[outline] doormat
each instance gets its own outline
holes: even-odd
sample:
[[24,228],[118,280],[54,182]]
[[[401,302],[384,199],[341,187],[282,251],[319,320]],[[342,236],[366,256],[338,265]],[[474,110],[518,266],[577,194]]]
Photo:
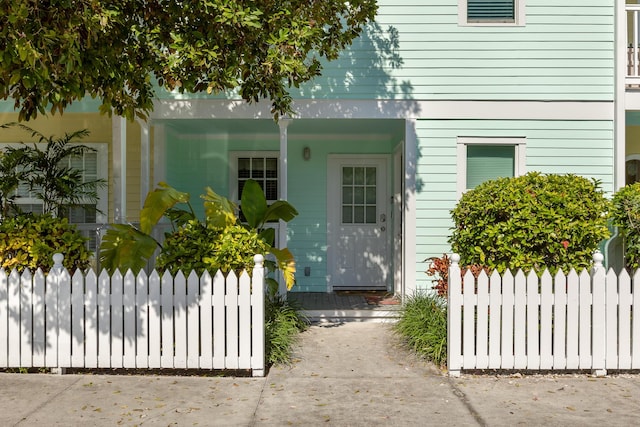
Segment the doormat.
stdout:
[[360,296],[364,298],[368,305],[399,305],[400,301],[397,297],[391,294],[386,291],[359,291],[355,290],[351,291],[345,290],[335,291],[335,295],[346,296],[348,295],[353,296]]
[[364,297],[369,305],[399,305],[400,301],[393,295],[365,295]]

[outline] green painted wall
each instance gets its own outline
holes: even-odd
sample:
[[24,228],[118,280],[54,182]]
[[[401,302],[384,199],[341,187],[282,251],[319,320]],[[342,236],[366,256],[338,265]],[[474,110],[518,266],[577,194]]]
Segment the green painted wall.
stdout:
[[[613,149],[613,121],[541,121],[447,120],[418,120],[417,125],[418,145],[416,234],[417,238],[417,262],[433,256],[439,256],[451,250],[447,242],[451,227],[450,210],[456,205],[457,175],[457,136],[494,137],[526,137],[526,171],[539,171],[545,173],[572,173],[602,180],[602,189],[608,192],[613,191],[614,154]],[[426,265],[419,263],[416,267],[418,286],[423,288],[432,286],[424,273]]]
[[[168,130],[166,142],[166,181],[175,188],[191,194],[191,204],[198,215],[202,217],[205,213],[200,195],[205,193],[205,187],[210,187],[216,192],[226,197],[229,195],[229,179],[228,164],[230,151],[279,151],[279,128],[272,120],[267,120],[258,127],[254,126],[256,121],[244,121],[245,129],[239,129],[236,124],[229,126],[230,121],[208,122],[209,129],[202,126],[202,122],[173,122]],[[266,131],[264,127],[271,129]]]
[[554,0],[526,0],[526,25],[522,27],[475,27],[458,25],[458,0],[427,2],[420,0],[380,0],[376,25],[370,26],[356,43],[335,62],[327,64],[322,76],[303,88],[299,96],[310,98],[368,98],[520,100],[612,100],[614,83],[614,0],[586,0],[567,3]]
[[[403,121],[355,120],[294,120],[288,129],[288,199],[300,213],[288,226],[289,247],[296,258],[298,271],[296,275],[297,284],[294,290],[326,292],[327,230],[327,158],[329,154],[391,154],[398,143],[403,139],[404,125]],[[228,196],[228,167],[229,151],[279,150],[279,138],[278,127],[270,120],[263,120],[258,125],[254,119],[244,121],[170,122],[166,145],[166,170],[167,182],[178,189],[191,193],[192,206],[201,217],[204,211],[199,196],[207,185],[222,195]],[[311,158],[306,162],[302,156],[304,146],[311,149]],[[310,276],[304,277],[304,267],[310,267]],[[203,134],[187,134],[189,130],[203,132]],[[273,126],[272,133],[264,131]]]
[[[304,121],[296,126],[295,121],[289,130],[289,201],[299,210],[299,216],[289,224],[289,247],[296,257],[298,271],[296,275],[297,283],[295,290],[304,291],[326,292],[327,280],[326,275],[327,263],[327,158],[329,154],[392,154],[395,146],[402,138],[401,134],[387,136],[378,134],[345,135],[333,134],[305,134],[303,130],[305,126]],[[311,159],[307,161],[302,160],[302,152],[305,145],[311,149]],[[305,277],[303,273],[305,267],[310,267],[310,277]],[[331,121],[326,124],[330,130]]]
[[[450,100],[612,100],[614,95],[614,38],[615,0],[585,0],[565,2],[554,0],[526,0],[526,26],[458,26],[458,0],[380,0],[376,22],[368,26],[361,36],[335,61],[326,64],[321,76],[292,92],[295,98],[320,99],[405,99]],[[163,93],[161,97],[184,97],[207,98],[207,94],[185,95]]]

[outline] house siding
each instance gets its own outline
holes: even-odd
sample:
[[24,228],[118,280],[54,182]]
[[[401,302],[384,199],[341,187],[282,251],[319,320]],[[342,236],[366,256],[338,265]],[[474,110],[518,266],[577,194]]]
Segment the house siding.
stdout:
[[426,265],[419,262],[431,257],[450,252],[448,241],[452,224],[449,211],[454,208],[457,201],[457,138],[461,136],[472,137],[526,137],[526,171],[539,171],[544,173],[575,174],[599,180],[603,190],[609,194],[613,191],[614,154],[613,145],[614,125],[612,121],[590,121],[472,120],[420,120],[415,124],[418,137],[418,152],[416,204],[416,259],[418,263],[416,270],[418,289],[432,286],[424,273]]
[[[598,179],[607,193],[614,191],[614,124],[607,112],[593,109],[601,120],[564,120],[576,117],[548,114],[534,121],[525,116],[545,102],[559,112],[570,100],[581,105],[610,104],[613,110],[615,50],[615,0],[588,0],[561,2],[554,0],[527,0],[525,26],[458,26],[458,0],[380,0],[377,20],[335,61],[326,64],[321,76],[291,92],[302,110],[314,100],[327,100],[318,113],[301,113],[302,120],[294,119],[288,130],[288,199],[301,213],[288,226],[289,247],[296,257],[298,266],[296,291],[327,291],[327,155],[336,154],[392,153],[401,140],[417,145],[415,203],[406,209],[415,217],[415,266],[406,266],[415,273],[418,289],[431,286],[423,260],[449,251],[450,213],[457,200],[457,137],[526,137],[526,170],[547,173],[573,173]],[[177,120],[182,111],[152,117],[151,132],[163,132],[151,143],[152,151],[159,140],[157,175],[150,183],[152,188],[160,177],[176,188],[191,193],[193,206],[200,214],[203,208],[198,198],[206,185],[226,196],[229,190],[229,151],[279,150],[279,129],[266,112],[237,111],[232,116],[224,102],[203,103],[205,112],[197,110],[199,120]],[[77,130],[76,124],[87,123],[98,142],[112,141],[110,118],[82,112],[96,111],[94,100],[72,104],[72,126],[67,114],[43,120],[47,135],[62,129]],[[140,201],[140,125],[127,123],[127,220],[137,220]],[[393,130],[391,136],[380,138],[378,130],[368,130],[364,119],[356,133],[344,127],[340,120],[317,120],[342,116],[368,119],[383,117],[415,120],[415,137]],[[238,100],[237,94],[177,94],[159,90],[158,99]],[[268,120],[243,120],[244,132],[217,133],[215,128],[225,120],[220,117],[247,119],[259,117]],[[520,101],[518,117],[507,120],[504,105],[509,101]],[[482,120],[475,120],[467,101],[483,101]],[[457,112],[438,101],[460,101],[468,110]],[[110,201],[113,191],[111,143],[109,147]],[[301,154],[304,146],[311,147],[311,160],[303,161]],[[8,102],[0,102],[0,111],[12,111]],[[254,122],[271,122],[268,132]],[[350,109],[340,103],[363,101]],[[109,219],[113,221],[113,203],[109,203]],[[310,268],[310,276],[303,276],[305,266]],[[439,113],[431,116],[420,108]],[[262,101],[258,107],[268,106],[269,101]]]
[[458,26],[458,0],[441,0],[435,3],[415,0],[392,1],[381,0],[376,25],[370,25],[364,33],[337,61],[326,64],[322,75],[303,87],[297,95],[302,98],[464,100],[612,100],[614,91],[614,0],[590,0],[562,3],[552,0],[530,0],[526,3],[526,26]]

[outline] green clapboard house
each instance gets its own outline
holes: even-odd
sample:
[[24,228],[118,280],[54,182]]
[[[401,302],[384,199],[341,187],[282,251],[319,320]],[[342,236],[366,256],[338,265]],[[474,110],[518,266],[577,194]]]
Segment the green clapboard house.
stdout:
[[[236,200],[244,180],[251,178],[262,182],[269,200],[288,199],[300,213],[290,224],[276,224],[279,243],[292,249],[297,261],[296,292],[330,292],[338,290],[386,290],[402,296],[432,285],[423,260],[449,252],[450,212],[463,191],[487,179],[530,172],[571,173],[599,179],[608,193],[640,177],[640,86],[638,36],[640,4],[618,0],[380,0],[377,19],[338,60],[326,64],[323,75],[293,92],[295,116],[274,123],[268,102],[253,104],[220,96],[160,93],[148,122],[130,122],[97,114],[97,104],[89,100],[73,104],[66,114],[40,118],[28,124],[49,136],[88,127],[92,135],[84,142],[99,149],[84,162],[89,174],[109,179],[99,202],[103,215],[74,218],[87,229],[106,222],[136,222],[145,194],[162,180],[196,198],[208,187]],[[18,120],[11,101],[1,103],[0,123]],[[12,129],[0,132],[1,143],[14,143],[29,136]],[[20,203],[36,205],[27,193],[20,195]]]

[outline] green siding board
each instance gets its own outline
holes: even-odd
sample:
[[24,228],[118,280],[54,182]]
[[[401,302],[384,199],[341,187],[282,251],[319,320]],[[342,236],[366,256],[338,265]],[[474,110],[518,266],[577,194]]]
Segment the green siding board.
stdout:
[[[539,83],[537,79],[552,79],[557,76],[565,79],[571,77],[578,78],[588,82],[599,82],[607,85],[614,76],[602,76],[602,70],[608,70],[603,66],[599,67],[587,61],[566,61],[568,66],[560,70],[555,69],[551,63],[544,67],[532,68],[531,63],[524,60],[520,63],[509,62],[510,67],[500,66],[498,61],[492,61],[496,68],[486,69],[472,60],[450,60],[452,68],[448,76],[443,76],[442,69],[426,65],[421,67],[404,68],[393,73],[396,78],[417,78],[428,81],[434,78],[465,78],[465,82],[470,78],[477,78],[479,72],[483,72],[482,78],[510,77],[533,84]],[[363,81],[375,80],[384,75],[383,70],[371,72],[364,68],[341,67],[328,70],[323,74],[325,78],[344,76],[346,71],[352,73],[359,71],[363,74]],[[569,68],[569,63],[574,66],[573,62],[584,62],[584,67]],[[459,67],[453,68],[456,62],[460,63]]]
[[477,41],[473,34],[466,40],[458,40],[454,41],[440,40],[432,40],[425,38],[421,40],[411,40],[401,43],[400,53],[410,50],[420,51],[425,49],[430,50],[453,50],[463,53],[467,51],[475,51],[480,50],[485,52],[488,59],[498,52],[510,51],[515,55],[517,51],[521,57],[528,51],[547,51],[551,50],[566,51],[583,51],[588,52],[594,50],[610,51],[614,48],[612,40],[608,35],[606,39],[584,43],[579,39],[566,40],[562,42],[551,40],[547,41],[543,44],[539,41],[532,37],[521,41],[514,41],[509,37],[496,35],[495,40],[481,41]]
[[[612,100],[614,89],[614,2],[581,2],[563,6],[552,0],[527,1],[525,26],[458,26],[458,0],[440,1],[436,4],[422,1],[395,1],[387,0],[379,3],[377,25],[370,26],[359,40],[342,56],[342,60],[326,66],[325,75],[306,85],[297,96],[320,98],[355,99],[392,99],[511,100],[556,100],[595,101]],[[377,50],[384,46],[389,50]]]
[[[416,195],[416,259],[421,260],[450,251],[448,241],[451,231],[450,210],[456,205],[457,183],[457,137],[526,137],[526,171],[536,170],[546,173],[572,173],[601,180],[603,189],[609,193],[613,188],[613,121],[510,120],[418,120],[416,124],[419,156],[417,170],[421,188]],[[422,273],[417,273],[418,286],[429,287],[428,278]],[[442,163],[446,158],[454,159],[454,163]],[[421,271],[418,263],[417,272]]]
[[[486,61],[490,64],[496,64],[492,61],[506,60],[508,66],[510,61],[527,60],[535,64],[543,64],[557,60],[593,60],[595,64],[600,64],[604,61],[610,61],[614,59],[614,51],[610,49],[590,49],[564,51],[534,50],[507,50],[493,51],[491,56],[487,57],[486,51],[480,49],[471,51],[441,50],[432,49],[428,47],[424,49],[408,50],[402,50],[402,57],[404,61],[403,67],[409,67],[420,66],[426,63],[433,67],[448,66],[447,60],[474,60],[477,66],[479,60]],[[358,59],[371,58],[372,52],[359,52],[351,59]],[[337,61],[331,65],[336,66],[341,63]],[[563,65],[561,61],[556,65]]]

